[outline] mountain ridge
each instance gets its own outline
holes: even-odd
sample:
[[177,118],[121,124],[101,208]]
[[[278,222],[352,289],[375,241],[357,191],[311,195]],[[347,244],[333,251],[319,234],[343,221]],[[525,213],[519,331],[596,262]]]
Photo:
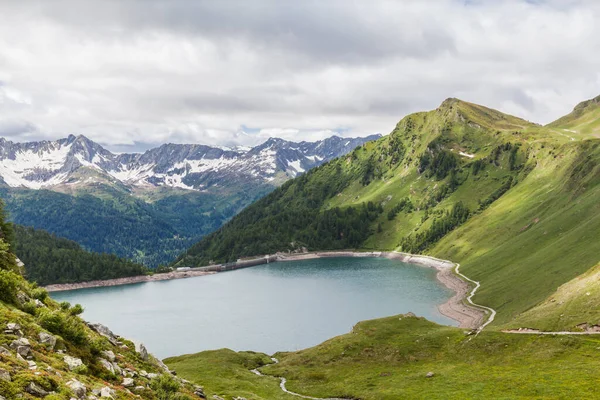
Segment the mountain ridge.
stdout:
[[[31,189],[52,188],[64,186],[83,185],[91,183],[121,184],[130,189],[137,187],[154,187],[163,186],[188,190],[203,190],[223,179],[248,179],[269,182],[279,179],[278,174],[288,177],[293,177],[319,164],[342,154],[367,141],[382,137],[375,134],[364,138],[342,138],[335,136],[316,142],[293,142],[275,138],[271,138],[259,145],[248,149],[233,149],[196,144],[180,144],[168,143],[141,153],[127,153],[115,154],[84,136],[70,135],[59,140],[17,143],[0,138],[0,176],[6,185],[13,187],[23,187]],[[89,169],[95,173],[80,177],[73,174],[80,169]]]

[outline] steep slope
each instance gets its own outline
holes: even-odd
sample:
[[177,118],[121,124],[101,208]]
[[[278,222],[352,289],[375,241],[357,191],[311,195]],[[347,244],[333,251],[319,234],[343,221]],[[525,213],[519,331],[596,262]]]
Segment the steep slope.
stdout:
[[88,252],[82,249],[78,243],[62,238],[57,237],[41,230],[15,225],[14,230],[14,252],[25,265],[25,275],[29,281],[44,285],[62,283],[83,282],[92,280],[109,279],[140,275],[147,272],[143,266],[110,254],[103,254]]
[[242,256],[280,251],[318,250],[348,247],[372,250],[396,250],[430,254],[461,263],[461,271],[482,283],[474,301],[497,309],[496,325],[504,324],[552,294],[558,287],[586,271],[599,262],[600,244],[596,239],[600,226],[600,140],[589,137],[585,140],[567,137],[553,128],[547,128],[479,106],[449,98],[435,111],[413,114],[403,119],[389,136],[362,146],[349,155],[332,161],[285,185],[249,208],[180,256],[176,264],[192,266],[217,261],[230,261]]
[[553,128],[563,130],[567,134],[581,134],[590,137],[600,138],[600,95],[598,97],[579,103],[570,114],[566,115],[547,125],[548,128]]
[[0,175],[6,183],[0,190],[15,223],[36,227],[78,242],[88,250],[115,254],[152,267],[169,262],[204,235],[215,230],[243,208],[288,179],[349,151],[373,137],[348,139],[333,137],[317,142],[290,142],[274,138],[252,149],[225,149],[199,145],[166,144],[141,154],[113,154],[83,136],[72,136],[52,142],[13,143],[0,138]]
[[44,398],[50,400],[112,398],[117,399],[192,399],[205,398],[202,388],[190,384],[175,376],[158,360],[151,356],[143,346],[117,336],[103,325],[86,323],[78,315],[84,310],[80,305],[60,304],[49,298],[46,291],[26,282],[19,274],[19,268],[8,244],[4,239],[6,232],[2,229],[0,236],[0,400]]

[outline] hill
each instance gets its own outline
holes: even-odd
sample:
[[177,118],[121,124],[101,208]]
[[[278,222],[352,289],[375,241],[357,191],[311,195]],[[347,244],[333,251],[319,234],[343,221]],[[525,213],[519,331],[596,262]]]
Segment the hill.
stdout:
[[139,154],[114,154],[85,137],[72,135],[62,140],[16,143],[0,138],[0,193],[14,222],[41,229],[78,242],[87,250],[114,254],[153,267],[167,263],[206,234],[213,231],[242,209],[290,178],[347,152],[368,140],[381,137],[377,135],[365,138],[341,138],[336,136],[317,142],[293,142],[272,138],[253,148],[221,148],[192,144],[166,144]]
[[148,270],[143,266],[110,254],[102,254],[85,251],[79,244],[68,239],[60,238],[41,230],[15,225],[14,230],[14,252],[25,265],[25,273],[28,280],[41,285],[64,283],[84,282],[94,280],[111,279],[145,274]]
[[107,398],[120,399],[192,399],[205,398],[202,389],[174,376],[161,362],[148,353],[145,348],[115,334],[102,325],[86,323],[78,316],[83,310],[82,306],[55,302],[49,297],[47,292],[25,281],[21,275],[10,246],[5,240],[8,236],[4,220],[0,219],[0,329],[0,400],[44,398],[48,400],[87,399]]
[[[447,99],[436,110],[409,115],[401,120],[389,136],[365,144],[348,155],[329,162],[286,184],[249,207],[216,232],[206,237],[179,257],[175,266],[191,266],[234,260],[240,257],[274,252],[352,248],[367,250],[395,250],[428,254],[461,263],[461,272],[482,283],[474,301],[490,306],[499,311],[494,326],[520,327],[511,324],[514,318],[547,298],[562,285],[587,271],[599,262],[600,244],[595,238],[600,230],[600,141],[592,136],[569,137],[551,127],[544,127],[491,109],[455,99]],[[595,112],[593,107],[580,114],[582,119]],[[576,329],[573,325],[563,325],[565,330]],[[592,324],[599,322],[580,320]]]

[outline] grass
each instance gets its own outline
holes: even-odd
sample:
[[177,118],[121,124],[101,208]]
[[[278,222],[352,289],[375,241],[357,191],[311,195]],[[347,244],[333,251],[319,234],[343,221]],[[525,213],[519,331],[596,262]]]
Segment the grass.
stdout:
[[258,400],[281,399],[292,399],[296,397],[282,393],[279,387],[279,379],[272,377],[260,377],[249,370],[271,363],[271,358],[261,353],[247,352],[236,352],[226,349],[212,351],[206,351],[200,353],[169,358],[164,361],[169,367],[177,371],[178,375],[192,381],[203,383],[207,398],[217,395],[226,398],[237,396]]
[[[600,340],[592,337],[574,337],[514,335],[497,332],[484,332],[477,337],[465,335],[462,329],[440,326],[423,319],[409,316],[395,316],[358,323],[351,333],[334,338],[315,347],[297,352],[276,354],[281,363],[260,368],[263,373],[288,378],[287,388],[298,393],[318,397],[340,397],[368,399],[431,398],[456,399],[500,399],[533,398],[548,399],[571,398],[594,398],[597,392],[597,371],[600,366]],[[277,392],[278,381],[268,377],[262,378],[248,374],[246,365],[235,357],[232,352],[222,350],[166,360],[168,365],[177,369],[180,375],[188,379],[203,379],[206,388],[218,387],[222,394],[252,398],[286,399],[281,391]],[[222,374],[236,377],[236,381],[223,382]],[[436,374],[431,379],[425,376],[430,371]],[[247,353],[240,353],[239,357],[243,360]]]

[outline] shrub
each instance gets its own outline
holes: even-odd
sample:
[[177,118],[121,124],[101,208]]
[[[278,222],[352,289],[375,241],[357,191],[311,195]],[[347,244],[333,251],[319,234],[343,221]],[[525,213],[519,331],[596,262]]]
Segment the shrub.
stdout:
[[41,288],[36,288],[31,291],[31,297],[32,297],[41,301],[43,301],[48,297],[48,293],[45,289]]
[[76,304],[76,305],[72,307],[69,311],[70,315],[74,315],[73,316],[79,315],[83,313],[84,309],[80,304]]
[[16,293],[19,286],[19,279],[18,275],[13,272],[0,269],[0,301],[12,304],[16,304]]
[[39,322],[42,327],[55,334],[62,336],[63,338],[76,344],[82,344],[86,343],[87,339],[83,323],[76,318],[70,315],[66,315],[61,311],[52,311],[45,309],[41,309],[39,313]]
[[155,394],[158,400],[172,400],[182,398],[176,395],[180,387],[180,385],[174,378],[169,375],[164,374],[151,381],[151,387]]

